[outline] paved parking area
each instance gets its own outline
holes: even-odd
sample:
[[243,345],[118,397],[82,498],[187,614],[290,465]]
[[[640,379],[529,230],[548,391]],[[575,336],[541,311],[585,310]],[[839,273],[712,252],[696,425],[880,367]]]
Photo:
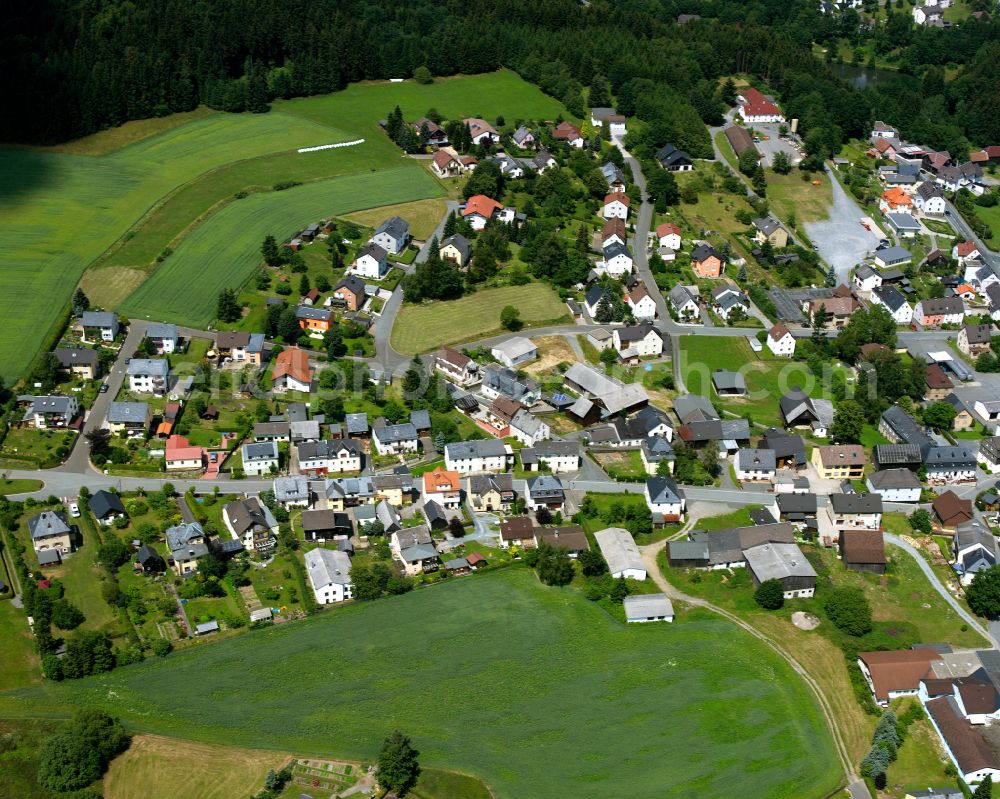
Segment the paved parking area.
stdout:
[[786,139],[781,138],[779,133],[780,123],[754,123],[753,128],[756,136],[761,139],[756,145],[763,156],[767,166],[771,166],[776,152],[783,151],[788,155],[793,165],[797,165],[802,159],[802,155],[794,143]]
[[874,252],[879,240],[877,236],[859,223],[863,213],[848,195],[828,169],[827,174],[832,183],[833,201],[827,220],[805,223],[806,233],[815,244],[822,259],[833,267],[840,283],[850,284],[850,270]]

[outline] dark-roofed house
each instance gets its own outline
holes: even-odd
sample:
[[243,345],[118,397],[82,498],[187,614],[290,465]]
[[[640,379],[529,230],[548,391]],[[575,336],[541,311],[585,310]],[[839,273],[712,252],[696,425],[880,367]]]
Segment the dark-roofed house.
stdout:
[[876,445],[873,450],[874,461],[877,469],[906,468],[916,472],[922,466],[923,460],[920,448],[917,444],[890,444],[888,445]]
[[974,358],[990,350],[994,329],[992,324],[970,324],[962,327],[956,338],[956,345],[962,353]]
[[381,223],[373,235],[371,241],[390,254],[396,255],[403,251],[409,242],[410,236],[408,223],[399,216],[393,216]]
[[126,515],[126,510],[121,500],[117,495],[105,490],[98,490],[89,496],[89,506],[91,511],[100,524],[105,526],[110,525]]
[[791,434],[777,428],[768,428],[760,446],[772,450],[775,454],[776,467],[781,468],[791,468],[796,469],[804,467],[807,463],[805,441],[801,436]]
[[504,549],[514,546],[522,548],[535,548],[534,523],[530,517],[523,516],[506,519],[500,523],[500,546]]
[[1000,562],[996,538],[988,527],[978,519],[957,525],[951,544],[953,560],[953,568],[959,576],[962,585],[969,585],[977,573],[991,568]]
[[440,249],[440,255],[442,259],[451,261],[460,267],[464,267],[468,262],[471,256],[472,250],[472,244],[467,238],[460,234],[455,234],[444,239],[441,244]]
[[247,552],[254,552],[262,557],[268,556],[275,547],[278,524],[268,508],[255,496],[227,503],[223,509],[223,521],[234,539],[240,540]]
[[82,348],[58,348],[52,351],[59,363],[59,368],[64,372],[89,380],[95,379],[99,373],[99,362],[97,350]]
[[165,572],[166,568],[166,564],[163,558],[149,545],[143,544],[137,552],[135,560],[136,563],[143,573],[152,574],[159,574]]
[[526,484],[525,501],[529,510],[536,511],[544,508],[553,512],[563,512],[565,508],[565,489],[560,479],[553,475],[542,474],[537,477],[529,478]]
[[933,445],[934,441],[916,421],[913,417],[898,405],[893,405],[883,412],[879,425],[879,432],[894,443],[913,444],[921,448]]
[[966,446],[933,446],[922,449],[924,467],[929,485],[949,484],[969,482],[974,482],[976,478],[977,459],[971,448]]
[[730,125],[723,130],[738,159],[744,151],[749,149],[754,151],[759,157],[759,153],[748,131],[743,127],[734,125]]
[[301,523],[305,540],[315,542],[323,542],[349,539],[353,533],[353,527],[350,516],[346,513],[329,510],[306,510],[301,515]]
[[712,383],[717,393],[721,396],[741,396],[746,394],[747,390],[747,386],[744,376],[739,372],[719,369],[712,373]]
[[885,707],[894,699],[917,694],[921,680],[933,676],[932,664],[942,659],[941,654],[934,649],[928,648],[889,651],[861,652],[858,656],[858,665],[877,703]]
[[534,537],[537,546],[544,542],[556,549],[566,549],[570,558],[575,558],[582,552],[590,549],[587,536],[582,527],[575,524],[555,527],[534,527]]
[[881,531],[863,530],[844,530],[840,535],[839,545],[841,557],[845,566],[849,570],[870,572],[884,575],[886,567],[886,558],[883,537]]
[[747,564],[744,552],[749,549],[764,544],[794,544],[794,530],[791,524],[784,522],[708,531],[694,530],[689,534],[690,542],[708,544],[708,559],[705,567],[713,569],[725,569],[744,568]]
[[813,493],[780,493],[775,496],[775,504],[772,515],[777,517],[780,521],[788,522],[800,528],[815,522],[818,506],[817,495]]
[[937,496],[932,504],[932,508],[944,531],[953,531],[959,525],[970,521],[973,517],[973,511],[972,500],[959,498],[953,491],[949,490]]
[[946,752],[956,768],[961,779],[969,785],[976,785],[988,777],[994,780],[1000,780],[1000,760],[982,737],[962,715],[953,697],[940,697],[929,701],[924,705],[932,724],[940,737]]
[[[796,543],[779,543],[767,542],[745,549],[743,555],[754,585],[758,586],[768,580],[777,579],[782,585],[784,599],[809,598],[814,596],[817,574]],[[770,525],[760,525],[757,527],[766,527]]]
[[923,486],[912,470],[905,468],[893,468],[875,472],[867,477],[866,484],[870,492],[881,495],[884,502],[901,503],[919,502]]
[[62,556],[70,554],[73,549],[73,533],[65,514],[60,511],[44,510],[39,514],[28,519],[27,524],[33,547],[38,557],[41,565],[54,565],[60,563]]
[[672,479],[667,477],[656,476],[647,478],[644,493],[647,505],[654,517],[654,525],[655,527],[657,514],[663,523],[675,523],[683,520],[686,508],[686,500],[683,492]]
[[656,154],[656,158],[663,168],[673,172],[693,170],[693,158],[687,152],[677,149],[673,144],[665,144]]

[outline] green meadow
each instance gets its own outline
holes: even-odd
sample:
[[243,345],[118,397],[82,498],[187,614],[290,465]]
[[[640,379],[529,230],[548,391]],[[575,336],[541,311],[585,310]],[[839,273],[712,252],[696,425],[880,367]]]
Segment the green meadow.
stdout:
[[[296,181],[304,183],[344,175],[365,175],[369,184],[381,181],[380,170],[408,169],[420,191],[398,194],[371,189],[372,196],[392,203],[437,195],[419,163],[404,157],[383,135],[377,124],[398,103],[408,117],[421,115],[433,106],[446,116],[556,117],[563,107],[509,71],[484,75],[455,77],[424,86],[410,82],[359,84],[332,95],[276,103],[270,113],[259,115],[204,112],[185,116],[182,125],[169,118],[128,124],[128,135],[118,128],[60,148],[0,150],[0,303],[6,322],[0,334],[0,373],[10,381],[23,373],[88,265],[132,268],[109,270],[98,279],[127,280],[129,290],[158,269],[157,258],[166,248],[180,249],[184,239],[215,213],[225,210],[237,192],[267,192],[278,182]],[[300,154],[296,148],[360,139],[367,140],[360,146]],[[371,198],[344,206],[347,211],[368,208]],[[119,298],[128,292],[111,287],[104,296]],[[268,231],[260,230],[247,237],[258,241]],[[217,261],[213,268],[231,269]]]
[[752,796],[758,799],[825,797],[842,782],[829,732],[807,687],[776,654],[727,621],[701,611],[682,612],[674,624],[624,625],[573,589],[544,588],[528,569],[516,569],[458,580],[398,597],[338,609],[301,622],[274,627],[76,682],[35,686],[0,694],[0,717],[64,717],[68,706],[99,706],[121,716],[133,730],[227,745],[284,749],[307,755],[372,760],[385,733],[397,726],[412,737],[425,766],[455,769],[482,778],[498,797],[693,797]]

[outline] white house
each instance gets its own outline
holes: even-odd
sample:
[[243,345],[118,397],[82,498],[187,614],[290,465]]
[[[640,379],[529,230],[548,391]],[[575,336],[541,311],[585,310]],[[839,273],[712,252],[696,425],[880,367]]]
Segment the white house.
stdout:
[[625,116],[617,113],[614,108],[592,108],[590,114],[591,126],[601,128],[606,124],[608,125],[608,132],[611,137],[621,137],[626,135],[627,129]]
[[79,405],[76,396],[47,395],[49,396],[19,396],[19,401],[25,403],[26,409],[21,421],[31,423],[35,428],[44,429],[67,427],[79,413]]
[[924,466],[927,480],[929,484],[946,484],[974,482],[976,477],[977,460],[970,447],[964,446],[935,446],[924,450]]
[[581,457],[578,443],[571,441],[547,441],[531,447],[522,448],[519,452],[523,469],[527,471],[538,471],[542,465],[553,473],[577,472],[581,465]]
[[873,304],[883,306],[892,317],[897,325],[909,325],[913,318],[913,310],[902,293],[892,285],[882,285],[872,291],[870,298]]
[[741,482],[773,482],[776,474],[776,456],[774,450],[768,449],[741,448],[737,452],[735,457],[734,466],[737,480]]
[[1000,471],[1000,437],[995,437],[985,438],[980,441],[977,452],[977,461],[982,469],[989,474],[993,474]]
[[344,552],[319,547],[306,552],[305,561],[308,575],[317,603],[323,605],[344,601],[352,598],[352,585],[350,575],[351,565],[349,556]]
[[794,355],[796,346],[795,338],[784,324],[779,322],[772,327],[768,334],[766,342],[768,348],[776,357],[791,357]]
[[675,482],[669,478],[656,476],[647,478],[644,493],[646,502],[651,512],[661,514],[665,522],[675,522],[682,521],[685,513],[686,503],[684,495]]
[[179,338],[176,324],[154,323],[149,323],[146,328],[145,336],[150,342],[154,352],[158,354],[171,354],[176,350]]
[[509,368],[513,368],[536,359],[538,355],[537,346],[527,337],[515,336],[496,345],[491,348],[491,354],[499,361]]
[[259,476],[271,474],[279,468],[279,453],[277,443],[272,441],[256,442],[244,444],[241,448],[242,461],[244,473],[249,476]]
[[632,272],[633,264],[633,258],[628,248],[623,245],[616,242],[612,242],[603,248],[603,258],[604,268],[607,273],[616,278],[620,278],[621,276]]
[[83,332],[82,341],[99,340],[107,342],[114,341],[119,331],[118,317],[113,313],[101,311],[85,311],[81,316],[80,324]]
[[409,242],[410,236],[408,223],[398,216],[393,216],[382,223],[376,230],[370,241],[377,245],[390,254],[396,255],[403,251]]
[[287,510],[294,507],[308,508],[311,500],[308,479],[303,475],[275,477],[272,488],[276,501]]
[[644,285],[640,283],[626,296],[625,302],[631,310],[636,320],[641,321],[654,321],[657,315],[657,308],[655,302]]
[[682,245],[681,229],[675,224],[667,222],[657,226],[656,233],[660,248],[665,247],[675,251],[680,250]]
[[641,554],[631,533],[627,530],[620,528],[608,528],[594,533],[598,546],[607,563],[611,576],[616,579],[624,578],[639,580],[645,580],[647,576],[647,571]]
[[530,447],[549,438],[551,434],[550,426],[539,417],[526,410],[522,409],[514,416],[509,425],[510,433],[525,446]]
[[380,426],[372,429],[372,439],[379,455],[396,455],[416,452],[418,447],[418,434],[415,426],[411,423]]
[[504,472],[513,466],[514,456],[512,447],[500,440],[491,439],[454,442],[445,446],[445,464],[447,469],[464,474],[479,472]]
[[693,319],[699,316],[699,306],[697,300],[688,288],[682,285],[677,285],[672,288],[668,294],[668,300],[675,315],[682,320]]
[[904,503],[914,503],[920,501],[922,485],[915,475],[910,469],[902,468],[895,468],[878,471],[868,476],[866,486],[871,493],[878,494],[882,497],[883,502]]
[[384,278],[389,268],[386,249],[373,242],[369,242],[358,253],[355,259],[347,271],[347,273],[373,280],[380,280]]
[[479,118],[467,118],[464,121],[469,130],[473,144],[494,144],[499,142],[500,137],[494,126],[483,119]]
[[626,354],[637,357],[657,356],[663,353],[663,336],[650,322],[644,322],[637,325],[615,328],[612,335],[615,349],[625,357]]
[[128,363],[127,372],[129,380],[129,391],[133,393],[151,393],[157,396],[163,395],[169,389],[169,362],[165,359],[132,358]]
[[630,198],[625,194],[621,193],[612,193],[605,197],[602,209],[602,216],[606,219],[616,218],[624,220],[628,218],[630,202]]
[[737,98],[740,102],[739,114],[747,124],[761,123],[779,123],[784,122],[785,118],[777,105],[768,99],[755,88],[749,87],[741,90]]
[[867,264],[861,264],[856,269],[854,273],[853,280],[854,284],[859,291],[866,292],[870,292],[882,285],[883,279],[880,273]]
[[299,473],[315,477],[331,473],[359,472],[362,468],[363,450],[359,442],[352,439],[332,439],[334,440],[304,441],[296,444],[296,457]]
[[931,181],[925,181],[919,185],[913,199],[915,209],[919,212],[925,215],[943,215],[946,210],[946,201],[944,196],[939,187]]

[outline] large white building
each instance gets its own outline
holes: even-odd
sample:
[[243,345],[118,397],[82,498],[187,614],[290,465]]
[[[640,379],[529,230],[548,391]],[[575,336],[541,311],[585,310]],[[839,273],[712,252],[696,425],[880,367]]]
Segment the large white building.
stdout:
[[629,531],[621,528],[608,528],[595,533],[595,539],[608,566],[611,576],[615,578],[627,578],[639,580],[645,580],[647,576],[645,564],[632,535]]
[[513,448],[502,441],[494,439],[483,439],[468,441],[454,442],[446,445],[445,450],[446,469],[464,474],[480,472],[504,472],[513,466],[514,460]]
[[317,604],[324,605],[344,601],[352,598],[352,585],[350,577],[350,557],[345,552],[320,548],[316,548],[305,553],[305,562],[309,578]]

